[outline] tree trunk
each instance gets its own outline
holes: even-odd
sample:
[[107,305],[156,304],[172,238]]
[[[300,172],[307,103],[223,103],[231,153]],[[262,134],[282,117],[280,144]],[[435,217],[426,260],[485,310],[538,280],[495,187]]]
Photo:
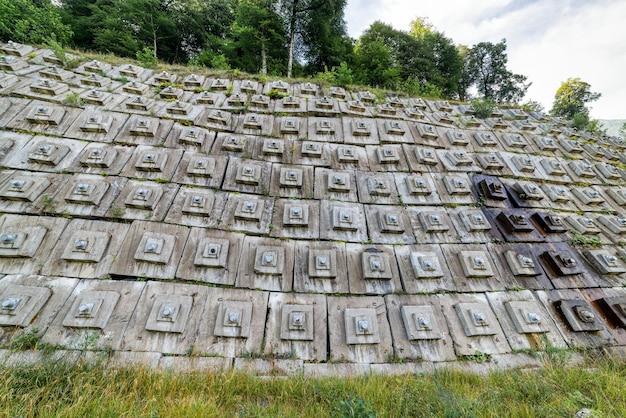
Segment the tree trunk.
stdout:
[[267,61],[265,44],[264,40],[261,44],[261,74],[264,76],[268,75],[267,74]]
[[298,14],[297,8],[299,0],[294,0],[292,6],[290,21],[290,26],[289,30],[290,34],[289,51],[288,65],[287,74],[287,78],[292,78],[293,59],[295,39],[296,24],[297,16],[297,12]]

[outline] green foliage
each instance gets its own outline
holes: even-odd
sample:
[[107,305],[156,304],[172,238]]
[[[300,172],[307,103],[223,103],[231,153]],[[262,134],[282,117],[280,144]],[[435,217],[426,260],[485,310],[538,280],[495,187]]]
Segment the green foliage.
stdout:
[[358,397],[353,393],[349,393],[350,398],[340,401],[338,412],[338,417],[345,418],[375,418],[376,414],[372,411],[370,407],[366,404],[364,400]]
[[148,68],[155,68],[158,64],[158,60],[154,50],[145,46],[141,51],[136,51],[136,57],[143,67]]
[[489,97],[481,99],[476,99],[472,100],[472,107],[474,110],[476,117],[481,118],[487,118],[491,116],[496,106],[495,102]]
[[353,72],[348,66],[347,62],[342,62],[338,67],[334,67],[329,71],[326,67],[324,72],[316,74],[318,78],[327,82],[330,84],[336,85],[342,87],[346,87],[354,83],[354,79]]
[[[511,416],[572,417],[583,407],[591,409],[595,416],[610,417],[626,416],[626,362],[605,357],[601,360],[590,360],[577,366],[548,361],[539,369],[517,369],[498,371],[483,369],[486,373],[478,375],[440,368],[435,373],[421,374],[356,376],[345,378],[313,378],[302,376],[271,378],[231,371],[216,372],[196,371],[187,373],[132,367],[118,368],[105,361],[79,361],[71,363],[52,359],[27,366],[4,366],[0,377],[0,414],[8,416],[94,416],[94,410],[100,416],[215,416],[234,417],[238,416],[293,417],[298,416],[371,417],[375,414],[382,417],[507,417]],[[477,370],[484,366],[474,365]]]
[[26,330],[12,340],[9,345],[8,348],[13,351],[35,350],[40,343],[41,337],[41,330],[38,328],[31,328],[33,329]]
[[524,111],[529,112],[544,112],[544,108],[542,104],[537,101],[531,100],[528,101],[522,104],[522,107]]
[[68,61],[66,54],[65,49],[61,44],[54,39],[49,39],[46,43],[48,47],[52,50],[56,58],[60,60],[64,66],[65,65],[69,62]]
[[468,68],[472,80],[478,90],[479,94],[484,98],[491,98],[497,103],[502,103],[511,104],[518,103],[524,96],[531,83],[526,84],[527,77],[510,72],[506,67],[508,61],[508,57],[506,53],[506,39],[502,39],[499,43],[481,42],[472,47],[467,57],[468,61]]
[[579,125],[583,123],[585,115],[589,120],[589,110],[586,106],[587,103],[597,100],[601,97],[601,93],[591,92],[591,85],[578,78],[570,78],[563,82],[555,94],[555,100],[551,112],[556,116],[560,116],[570,120],[577,120]]
[[50,0],[40,0],[36,1],[28,0],[0,0],[0,40],[6,41],[11,40],[22,43],[39,44],[43,44],[52,39],[62,44],[67,43],[72,35],[71,28],[62,23],[59,8],[53,4]]
[[80,107],[83,103],[82,99],[79,97],[79,93],[75,92],[70,92],[65,98],[63,102],[66,105],[72,107]]
[[592,235],[584,235],[579,233],[575,231],[570,231],[573,235],[568,242],[570,245],[578,247],[587,248],[599,248],[605,244],[602,239],[596,236]]

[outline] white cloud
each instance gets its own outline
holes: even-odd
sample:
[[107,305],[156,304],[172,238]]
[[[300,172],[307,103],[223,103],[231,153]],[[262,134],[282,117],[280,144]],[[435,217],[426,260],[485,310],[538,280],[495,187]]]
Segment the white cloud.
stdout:
[[626,95],[626,78],[623,73],[626,68],[626,7],[621,0],[481,0],[474,1],[460,0],[447,0],[436,2],[426,2],[382,0],[369,1],[361,0],[350,0],[345,11],[349,34],[356,38],[374,21],[379,20],[390,24],[397,29],[408,30],[411,21],[417,16],[428,17],[437,29],[442,31],[456,43],[470,46],[481,41],[498,42],[503,38],[507,39],[510,70],[527,76],[532,83],[526,98],[540,101],[547,109],[551,108],[555,92],[561,83],[570,77],[578,77],[591,84],[592,90],[602,93],[602,99],[591,104],[593,116],[605,119],[626,118],[626,107],[621,104]]

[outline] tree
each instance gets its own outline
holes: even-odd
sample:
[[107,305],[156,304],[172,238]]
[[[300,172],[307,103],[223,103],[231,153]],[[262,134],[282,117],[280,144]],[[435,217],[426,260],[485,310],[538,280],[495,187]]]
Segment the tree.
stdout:
[[573,121],[576,115],[582,115],[578,117],[582,120],[583,116],[589,116],[589,110],[586,106],[587,103],[597,100],[601,97],[601,93],[591,92],[591,85],[578,78],[568,78],[558,89],[555,95],[555,99],[551,113],[557,116],[564,117]]
[[13,40],[21,43],[42,44],[51,39],[63,44],[68,42],[72,34],[70,27],[62,23],[60,9],[49,0],[0,0],[0,39],[4,41]]
[[269,71],[276,74],[284,72],[286,61],[286,39],[283,22],[280,16],[275,12],[276,8],[273,0],[242,0],[237,7],[235,20],[231,28],[231,42],[227,50],[227,55],[231,64],[237,68],[251,73],[260,71],[262,75],[267,75],[269,61]]
[[506,52],[506,39],[502,39],[502,41],[496,44],[488,42],[481,42],[471,48],[468,58],[468,68],[471,77],[478,91],[483,98],[490,98],[499,103],[518,103],[524,96],[531,83],[526,84],[527,77],[519,74],[515,74],[509,71],[506,67],[508,59]]
[[339,65],[343,62],[352,62],[353,41],[347,34],[344,16],[344,9],[346,5],[346,0],[325,0],[322,6],[311,9],[304,17],[301,39],[303,44],[302,49],[305,66],[305,73],[311,75]]

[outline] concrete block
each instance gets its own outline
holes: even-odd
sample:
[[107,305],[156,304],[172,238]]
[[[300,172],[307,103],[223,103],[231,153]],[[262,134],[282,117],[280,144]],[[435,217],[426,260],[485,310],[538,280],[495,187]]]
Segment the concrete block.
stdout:
[[42,274],[43,267],[57,241],[68,223],[67,219],[40,216],[36,217],[13,215],[3,215],[0,219],[0,233],[3,237],[0,241],[0,270],[6,274]]
[[439,296],[445,318],[453,338],[455,351],[457,356],[473,355],[478,351],[487,354],[509,353],[511,349],[494,313],[491,309],[484,294],[449,294]]
[[285,241],[269,238],[263,238],[247,236],[244,241],[243,247],[238,269],[236,283],[236,287],[286,292],[291,291],[293,284],[294,258],[294,242]]
[[323,168],[316,168],[315,175],[314,198],[320,200],[326,199],[337,200],[347,202],[358,202],[356,182],[356,176],[354,172],[347,170],[342,171],[338,170],[330,170]]
[[94,143],[84,147],[80,153],[72,162],[68,167],[66,171],[90,174],[98,174],[102,175],[109,174],[118,174],[127,163],[134,151],[134,147],[118,146]]
[[296,292],[305,293],[313,292],[330,294],[335,293],[341,293],[345,294],[349,293],[347,262],[345,244],[332,242],[322,242],[296,241],[295,246],[294,281],[293,287]]
[[324,295],[291,294],[271,293],[268,304],[269,312],[266,327],[264,352],[273,354],[277,358],[289,358],[310,361],[327,361],[327,320],[326,299]]
[[274,200],[270,198],[266,198],[254,195],[247,195],[231,193],[229,197],[221,217],[221,222],[218,222],[220,229],[238,231],[242,231],[255,234],[266,234],[270,232],[271,217],[274,205]]
[[272,223],[273,227],[270,232],[271,236],[275,237],[305,239],[319,239],[320,202],[313,200],[291,200],[279,199],[275,201]]
[[183,153],[181,149],[175,150],[141,145],[136,148],[128,162],[120,174],[121,176],[149,180],[171,180],[178,165]]
[[202,320],[197,339],[193,347],[193,353],[200,355],[218,355],[226,357],[242,357],[252,354],[258,354],[262,353],[263,331],[265,326],[269,293],[260,291],[218,288],[208,288],[208,296],[202,316]]
[[344,141],[343,125],[341,119],[330,117],[308,117],[308,141],[316,141],[330,143],[343,143]]
[[[24,333],[40,330],[40,337],[44,333],[59,312],[78,281],[77,279],[50,277],[35,275],[20,275],[7,275],[0,282],[0,300],[4,308],[0,312],[0,344],[5,345],[15,338]],[[12,311],[4,303],[10,303],[11,299],[19,299]]]
[[265,194],[269,194],[269,187],[271,176],[271,163],[235,158],[230,158],[223,181],[222,189],[230,191],[236,191],[246,193]]
[[179,190],[166,216],[165,222],[169,223],[192,226],[215,228],[218,224],[227,201],[228,193],[182,186]]
[[124,334],[121,349],[136,352],[148,351],[166,354],[184,354],[190,351],[194,345],[195,338],[202,320],[202,316],[207,299],[208,288],[194,285],[156,282],[148,282],[143,291]]
[[357,182],[359,197],[359,201],[362,203],[395,205],[400,203],[399,197],[393,175],[389,173],[363,172],[359,172],[357,176]]
[[351,242],[364,242],[368,240],[365,213],[362,205],[353,203],[345,203],[322,200],[320,211],[320,238],[324,240],[337,240]]
[[195,152],[207,154],[209,153],[214,144],[216,133],[206,129],[195,126],[186,126],[176,122],[169,133],[165,143],[165,148],[173,148],[182,149],[188,152]]
[[228,161],[228,157],[224,156],[216,156],[199,153],[192,151],[185,151],[175,171],[172,181],[179,183],[202,187],[217,188],[221,187]]
[[107,213],[107,217],[112,218],[149,220],[158,221],[163,220],[178,190],[179,186],[172,183],[163,184],[154,182],[145,181],[129,180],[126,184],[113,204]]
[[385,363],[393,354],[392,341],[390,327],[387,318],[387,311],[383,297],[328,297],[328,327],[330,347],[330,358],[334,360],[341,360],[353,363]]
[[393,340],[394,353],[397,358],[412,360],[425,360],[433,362],[452,361],[456,359],[454,351],[453,340],[441,310],[441,306],[437,296],[410,295],[387,295],[385,298]]
[[92,281],[84,280],[79,282],[59,313],[41,340],[50,344],[61,345],[69,349],[94,350],[119,349],[124,332],[146,283],[133,282]]
[[429,293],[435,293],[443,291],[456,291],[457,289],[451,273],[443,253],[439,245],[422,245],[416,246],[400,246],[395,248],[396,257],[398,264],[403,287],[407,293],[412,294],[424,292]]
[[74,277],[90,279],[104,278],[108,276],[114,260],[129,229],[129,225],[92,220],[73,219],[63,233],[43,269],[51,275],[69,277]]
[[365,205],[365,209],[369,236],[373,243],[384,244],[411,244],[415,243],[415,237],[412,232],[411,223],[409,219],[408,214],[401,206],[391,207],[380,205]]
[[141,277],[161,279],[173,279],[189,233],[189,229],[184,227],[150,222],[134,221],[126,236],[111,268],[111,273],[115,275]]
[[208,230],[200,228],[191,228],[190,234],[184,249],[182,257],[176,273],[178,279],[232,286],[235,282],[237,269],[243,245],[244,235],[214,230]]
[[372,245],[346,244],[347,261],[348,269],[348,276],[350,287],[350,293],[355,294],[387,294],[402,291],[402,286],[393,248],[392,246]]
[[174,121],[141,115],[131,115],[128,119],[115,139],[115,143],[136,145],[157,146],[164,144],[170,131],[173,127]]

